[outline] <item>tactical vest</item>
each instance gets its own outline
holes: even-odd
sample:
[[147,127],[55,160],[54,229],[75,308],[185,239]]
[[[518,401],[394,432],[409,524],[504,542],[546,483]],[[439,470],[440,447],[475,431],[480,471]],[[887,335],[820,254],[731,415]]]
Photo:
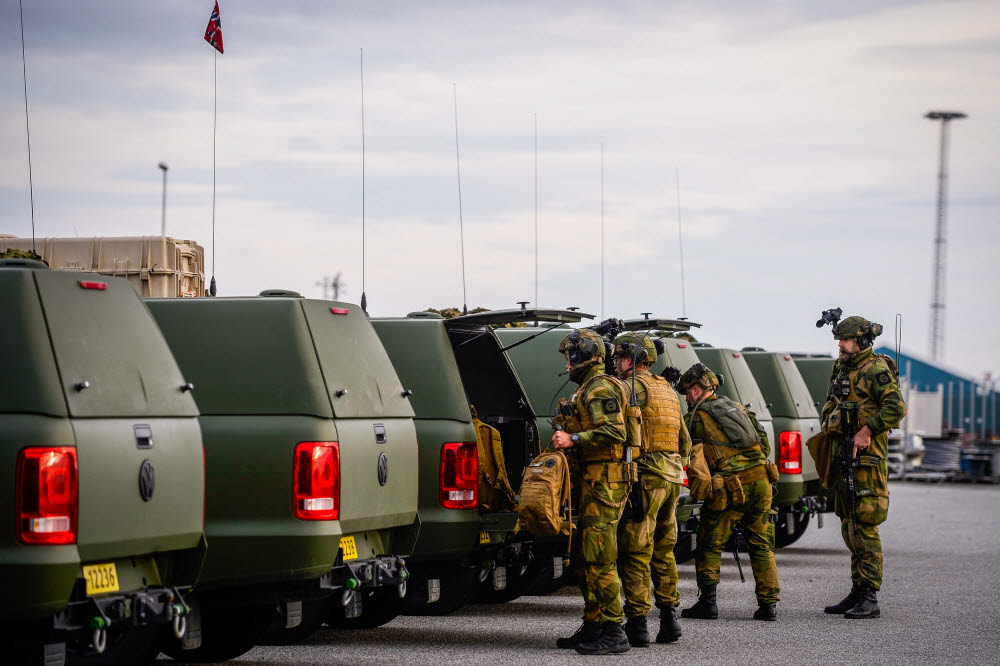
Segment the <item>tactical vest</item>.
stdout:
[[636,381],[642,384],[646,392],[646,404],[641,410],[642,442],[640,449],[641,453],[656,452],[679,453],[679,437],[682,420],[679,400],[671,385],[662,377],[654,375],[636,374]]
[[692,422],[696,413],[700,410],[712,418],[718,425],[723,435],[725,435],[725,440],[717,439],[701,438],[706,443],[744,451],[754,448],[760,449],[760,438],[749,416],[741,405],[727,398],[721,396],[714,400],[705,400],[696,404],[692,411]]
[[834,404],[834,408],[827,417],[826,432],[833,434],[841,434],[840,421],[840,412],[837,406],[843,401],[853,401],[859,404],[857,423],[863,425],[879,411],[879,406],[872,398],[870,394],[863,399],[857,390],[858,378],[879,356],[873,354],[866,362],[856,367],[841,367],[837,375],[832,378],[829,391],[829,395]]
[[581,386],[575,394],[573,403],[577,418],[567,424],[566,431],[571,433],[591,430],[594,426],[590,418],[589,410],[585,399],[591,384],[600,379],[606,379],[617,388],[618,397],[623,415],[626,434],[626,442],[609,445],[589,445],[581,448],[581,458],[583,463],[610,462],[622,462],[625,458],[625,446],[632,446],[633,460],[640,455],[639,448],[642,436],[641,425],[641,416],[638,408],[629,405],[630,391],[624,383],[611,375],[598,375]]

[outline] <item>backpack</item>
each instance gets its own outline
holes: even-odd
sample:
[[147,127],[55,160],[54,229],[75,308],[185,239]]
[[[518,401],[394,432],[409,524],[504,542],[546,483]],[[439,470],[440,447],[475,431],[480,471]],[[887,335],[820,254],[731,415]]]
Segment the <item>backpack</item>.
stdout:
[[898,367],[894,359],[886,354],[878,353],[873,355],[874,359],[883,361],[887,366],[897,384],[899,380],[899,372]]
[[736,449],[748,449],[761,443],[757,430],[745,409],[739,404],[725,397],[720,397],[715,400],[707,400],[698,406],[712,417],[718,424],[728,439],[730,443],[716,442],[708,442],[714,444],[720,444]]
[[562,451],[545,451],[533,460],[524,470],[520,492],[520,501],[518,507],[518,530],[523,529],[537,536],[546,536],[564,533],[568,535],[566,557],[568,561],[571,546],[573,525],[572,520],[571,480],[568,460]]
[[475,408],[470,405],[473,426],[476,431],[478,454],[478,505],[480,509],[488,511],[511,511],[516,503],[506,470],[500,433],[497,429],[479,420]]

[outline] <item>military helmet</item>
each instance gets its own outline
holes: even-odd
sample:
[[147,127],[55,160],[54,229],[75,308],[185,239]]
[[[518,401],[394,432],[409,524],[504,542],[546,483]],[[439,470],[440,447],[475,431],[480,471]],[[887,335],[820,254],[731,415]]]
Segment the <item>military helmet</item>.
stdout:
[[605,347],[603,339],[594,331],[587,329],[576,329],[564,338],[559,347],[561,353],[568,355],[571,367],[575,367],[594,359],[603,359],[605,355]]
[[833,337],[838,340],[857,338],[860,349],[865,349],[872,345],[874,338],[878,337],[883,331],[883,326],[877,323],[871,322],[864,318],[859,316],[851,316],[841,321],[833,330]]
[[712,390],[718,389],[721,384],[718,376],[703,363],[697,363],[693,365],[681,376],[676,385],[676,389],[683,394],[692,386],[698,383],[703,389]]
[[630,332],[619,335],[614,341],[613,357],[620,357],[626,356],[634,359],[635,364],[653,364],[657,359],[657,350],[653,338],[646,334],[637,332]]

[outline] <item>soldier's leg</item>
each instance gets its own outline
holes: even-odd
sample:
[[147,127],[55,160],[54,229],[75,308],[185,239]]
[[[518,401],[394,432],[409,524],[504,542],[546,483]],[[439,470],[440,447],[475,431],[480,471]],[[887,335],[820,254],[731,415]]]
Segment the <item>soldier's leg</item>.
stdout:
[[658,513],[668,491],[657,482],[661,479],[642,477],[639,482],[643,484],[642,495],[644,512],[640,521],[635,521],[631,507],[626,506],[618,530],[618,550],[619,556],[618,567],[625,598],[624,612],[626,617],[639,617],[647,615],[651,608],[650,588],[651,584],[650,562],[653,555],[654,545],[653,537]]
[[856,532],[852,522],[849,518],[842,521],[842,534],[845,541],[852,554],[851,561],[851,576],[853,584],[866,584],[877,592],[881,586],[883,571],[883,556],[878,526],[874,525],[859,524]]
[[616,566],[618,556],[617,539],[617,529],[623,508],[608,506],[622,502],[626,493],[626,484],[588,481],[583,484],[579,524],[580,534],[580,553],[581,589],[584,600],[584,622],[621,623],[624,619],[621,598],[621,586]]
[[748,545],[749,557],[755,581],[755,588],[758,604],[763,605],[777,603],[781,596],[773,550],[774,546],[774,526],[770,514],[772,494],[771,486],[765,478],[744,486],[747,502],[741,524]]
[[676,519],[676,511],[682,484],[666,482],[665,496],[656,517],[651,565],[654,600],[658,608],[677,606],[679,602],[679,595],[677,590],[678,578],[675,558],[673,550],[677,540],[678,530]]
[[717,585],[720,578],[721,557],[725,544],[732,535],[733,527],[741,515],[731,508],[721,511],[714,511],[703,507],[697,536],[695,557],[696,579],[699,588]]

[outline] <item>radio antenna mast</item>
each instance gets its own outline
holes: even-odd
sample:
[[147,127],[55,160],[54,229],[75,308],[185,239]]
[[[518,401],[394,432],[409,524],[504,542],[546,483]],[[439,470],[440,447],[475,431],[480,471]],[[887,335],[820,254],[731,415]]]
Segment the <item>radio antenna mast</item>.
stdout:
[[604,143],[601,141],[601,160],[600,164],[601,168],[600,178],[601,196],[601,319],[604,320],[605,306],[605,206],[604,183]]
[[680,196],[679,177],[679,168],[675,168],[676,182],[677,223],[680,265],[681,288],[682,306],[682,316],[686,317],[686,300],[684,270],[683,245]]
[[457,102],[457,86],[453,82],[453,91],[455,130],[456,160],[457,174],[458,200],[460,224],[461,261],[462,275],[463,301],[463,315],[468,314],[466,291],[465,262],[464,257],[464,225],[462,209],[459,146]]
[[22,0],[19,0],[19,8],[22,52],[22,68],[24,91],[27,146],[29,177],[29,193],[31,217],[32,237],[32,252],[37,255],[35,247],[35,229],[33,199],[33,187],[30,142],[30,131],[28,109],[28,101],[26,79],[25,48],[24,41],[23,16],[23,9]]
[[534,226],[535,248],[535,280],[534,303],[536,308],[539,307],[538,296],[538,251],[539,247],[538,242],[538,141],[538,135],[537,112],[534,115]]
[[362,183],[362,292],[360,304],[363,310],[367,315],[367,298],[365,288],[365,257],[366,253],[365,240],[365,200],[366,196],[365,187],[365,125],[364,102],[363,52],[363,46],[360,50],[360,72],[361,94],[361,127],[362,149],[362,171],[361,175]]

